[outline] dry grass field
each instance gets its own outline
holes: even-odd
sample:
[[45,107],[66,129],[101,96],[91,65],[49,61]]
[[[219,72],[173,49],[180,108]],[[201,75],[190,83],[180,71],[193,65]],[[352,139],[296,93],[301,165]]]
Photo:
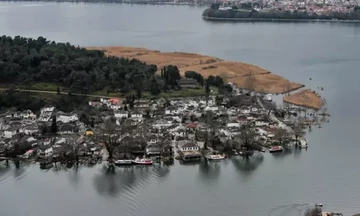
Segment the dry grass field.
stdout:
[[321,108],[324,104],[322,99],[315,91],[308,89],[306,89],[299,92],[284,97],[284,101],[288,103],[294,104],[300,106],[302,106],[315,109],[317,110]]
[[109,47],[87,47],[87,49],[92,49],[103,50],[108,55],[130,58],[136,58],[149,64],[156,64],[159,69],[167,65],[177,65],[182,74],[186,71],[192,70],[202,74],[205,77],[212,75],[219,75],[236,84],[240,87],[245,88],[245,77],[250,74],[253,74],[255,78],[254,87],[255,90],[266,93],[283,93],[301,88],[303,85],[291,82],[278,75],[273,74],[266,70],[257,66],[245,63],[239,62],[224,61],[218,58],[198,54],[178,52],[160,52],[156,50],[150,50],[143,48],[113,46]]

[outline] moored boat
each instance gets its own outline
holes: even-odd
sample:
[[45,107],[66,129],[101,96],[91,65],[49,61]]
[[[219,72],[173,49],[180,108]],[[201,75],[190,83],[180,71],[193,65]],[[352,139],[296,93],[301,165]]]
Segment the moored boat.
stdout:
[[120,166],[124,166],[131,165],[132,164],[132,160],[117,160],[113,163],[115,163],[115,165]]
[[210,155],[206,156],[207,159],[212,160],[222,160],[226,158],[227,157],[223,154],[216,154],[214,155]]
[[136,165],[152,165],[153,161],[151,159],[145,158],[139,159],[141,158],[137,158],[131,162]]
[[283,151],[283,147],[281,146],[272,146],[269,150],[270,153],[281,152]]

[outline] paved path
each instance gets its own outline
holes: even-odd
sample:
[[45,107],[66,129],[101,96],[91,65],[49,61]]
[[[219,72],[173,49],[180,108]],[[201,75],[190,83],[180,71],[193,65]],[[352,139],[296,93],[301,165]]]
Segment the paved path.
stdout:
[[[53,91],[37,90],[32,90],[18,89],[14,89],[15,91],[28,92],[36,93],[53,94],[58,94],[58,92],[57,91]],[[107,96],[99,95],[85,94],[71,93],[71,95],[80,96],[88,97],[103,98],[114,98],[114,96]],[[69,95],[69,93],[67,92],[60,92],[60,94],[65,95]],[[0,88],[0,91],[6,91],[10,89],[4,88]]]

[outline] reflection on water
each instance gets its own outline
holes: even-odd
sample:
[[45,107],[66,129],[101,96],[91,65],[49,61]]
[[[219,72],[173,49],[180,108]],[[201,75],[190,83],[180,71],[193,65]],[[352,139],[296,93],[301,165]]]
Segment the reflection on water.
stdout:
[[241,157],[235,157],[231,158],[233,164],[236,169],[242,173],[249,175],[259,167],[262,163],[264,159],[263,155],[262,154],[258,154],[251,157],[248,159]]
[[214,180],[218,179],[220,175],[220,171],[221,163],[224,161],[211,161],[204,159],[206,160],[201,161],[199,165],[199,175],[202,181],[208,183],[208,182],[210,183],[214,182]]
[[152,166],[152,173],[154,178],[160,182],[165,181],[168,176],[170,172],[171,168],[171,166],[164,165],[158,164],[156,164]]

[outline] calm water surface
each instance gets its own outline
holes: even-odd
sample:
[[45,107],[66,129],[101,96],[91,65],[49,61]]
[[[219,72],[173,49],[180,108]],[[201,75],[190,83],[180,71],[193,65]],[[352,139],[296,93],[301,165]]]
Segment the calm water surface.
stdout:
[[165,51],[181,51],[196,52],[226,59],[243,61],[259,65],[291,80],[306,84],[310,88],[324,87],[329,109],[332,115],[331,122],[319,129],[314,129],[308,136],[310,148],[306,151],[297,151],[277,156],[265,154],[263,158],[252,158],[249,162],[238,158],[215,163],[186,166],[176,164],[171,167],[156,166],[145,168],[117,169],[115,175],[107,174],[101,166],[76,170],[44,171],[30,165],[19,170],[0,168],[0,216],[19,216],[76,215],[80,216],[101,215],[167,216],[171,215],[222,216],[298,215],[307,203],[323,202],[325,209],[342,212],[346,215],[360,211],[360,175],[359,160],[360,144],[358,140],[360,77],[360,25],[353,24],[305,23],[211,23],[203,21],[200,17],[203,8],[190,7],[96,4],[0,3],[0,34],[36,37],[41,35],[53,40],[69,42],[83,46],[98,46],[119,45],[145,47]]

